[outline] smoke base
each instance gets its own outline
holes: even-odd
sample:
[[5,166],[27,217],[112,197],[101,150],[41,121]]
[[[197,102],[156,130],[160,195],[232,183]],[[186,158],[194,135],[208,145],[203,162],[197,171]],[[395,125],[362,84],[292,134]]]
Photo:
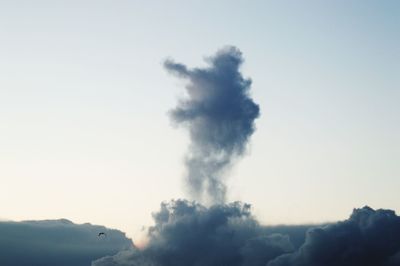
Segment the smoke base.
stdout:
[[352,215],[347,220],[320,226],[289,226],[267,227],[260,225],[251,214],[250,205],[238,202],[216,205],[208,207],[184,200],[179,200],[161,204],[160,210],[153,215],[155,225],[148,229],[149,244],[142,250],[137,249],[121,252],[114,256],[108,256],[93,262],[92,266],[209,266],[227,265],[232,266],[388,266],[400,265],[400,217],[390,210],[373,210],[367,206],[353,211]]

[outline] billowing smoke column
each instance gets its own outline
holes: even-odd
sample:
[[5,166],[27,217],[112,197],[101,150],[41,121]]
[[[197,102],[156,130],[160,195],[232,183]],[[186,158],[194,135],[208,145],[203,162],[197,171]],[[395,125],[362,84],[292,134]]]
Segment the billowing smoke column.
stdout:
[[249,205],[238,202],[228,204],[224,202],[226,189],[221,177],[234,158],[243,154],[247,142],[254,130],[254,120],[259,114],[259,108],[248,96],[250,81],[243,78],[238,70],[242,60],[241,53],[235,48],[229,47],[220,51],[213,57],[209,59],[210,67],[203,69],[189,69],[184,65],[167,61],[164,66],[173,73],[188,80],[187,90],[189,97],[181,102],[171,113],[173,120],[187,126],[190,131],[191,144],[186,161],[188,169],[188,182],[192,191],[197,199],[209,198],[213,204],[208,207],[195,202],[180,200],[162,203],[160,211],[152,215],[156,224],[148,229],[148,244],[142,249],[123,251],[113,256],[108,256],[93,262],[91,266],[400,266],[400,217],[390,210],[374,210],[368,207],[355,210],[348,220],[312,228],[305,226],[297,226],[265,227],[260,225],[251,214]]
[[208,58],[209,67],[188,69],[185,65],[168,60],[164,64],[165,68],[170,72],[189,81],[186,87],[188,98],[180,101],[177,107],[171,111],[171,117],[176,123],[185,125],[189,129],[191,143],[185,161],[187,168],[187,182],[189,189],[189,195],[200,202],[221,203],[225,201],[226,187],[223,181],[223,172],[228,168],[235,157],[242,155],[245,150],[247,142],[254,131],[254,121],[259,115],[259,107],[249,96],[251,80],[243,78],[239,70],[243,60],[241,52],[236,47],[227,47],[217,52],[213,57]]

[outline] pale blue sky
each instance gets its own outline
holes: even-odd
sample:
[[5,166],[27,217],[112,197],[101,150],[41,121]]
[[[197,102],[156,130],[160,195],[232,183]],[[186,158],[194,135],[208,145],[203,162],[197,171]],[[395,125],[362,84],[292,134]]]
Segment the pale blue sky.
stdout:
[[190,66],[204,66],[203,58],[225,45],[235,45],[242,51],[245,59],[243,73],[253,79],[252,95],[261,108],[261,117],[256,121],[257,129],[252,138],[247,156],[235,166],[229,178],[229,199],[252,203],[254,211],[261,221],[268,224],[318,222],[345,218],[352,209],[367,204],[373,207],[400,210],[399,188],[400,184],[400,90],[400,1],[58,1],[0,1],[0,141],[0,218],[16,220],[66,217],[76,222],[90,222],[118,228],[134,236],[151,221],[151,212],[156,210],[161,201],[184,196],[182,179],[184,172],[183,157],[188,142],[185,130],[172,128],[166,113],[183,93],[182,83],[167,74],[160,64],[165,58],[171,57]]

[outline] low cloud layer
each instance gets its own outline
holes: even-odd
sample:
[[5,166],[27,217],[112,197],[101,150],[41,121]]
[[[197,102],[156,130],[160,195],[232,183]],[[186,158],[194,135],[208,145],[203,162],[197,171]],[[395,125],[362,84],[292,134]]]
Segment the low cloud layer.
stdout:
[[259,115],[259,106],[248,96],[251,83],[251,79],[245,79],[240,72],[240,67],[243,61],[241,52],[236,47],[226,47],[207,60],[209,66],[205,68],[196,68],[190,69],[185,65],[168,60],[163,64],[169,72],[188,81],[186,88],[188,98],[181,100],[176,108],[171,111],[171,116],[174,122],[185,125],[189,130],[191,143],[185,161],[187,169],[187,182],[189,189],[189,195],[196,200],[202,202],[221,203],[225,202],[226,187],[223,181],[223,173],[231,164],[234,158],[243,154],[247,143],[254,130],[254,121]]
[[[64,219],[60,220],[31,221],[15,222],[0,222],[0,265],[13,266],[77,266],[87,266],[95,259],[114,254],[122,250],[131,248],[133,244],[121,231],[108,229],[102,226],[97,226],[89,224],[75,224],[67,220]],[[98,232],[106,232],[107,236],[99,238]]]
[[[149,244],[142,250],[137,249],[121,252],[114,256],[108,256],[93,262],[91,266],[219,266],[223,265],[234,266],[389,266],[400,265],[400,217],[390,210],[374,210],[368,207],[355,210],[348,220],[310,228],[306,226],[293,226],[263,227],[251,215],[249,205],[237,202],[231,204],[215,205],[208,208],[198,204],[182,200],[162,204],[160,211],[154,214],[155,225],[148,230]],[[301,240],[301,245],[294,244]]]

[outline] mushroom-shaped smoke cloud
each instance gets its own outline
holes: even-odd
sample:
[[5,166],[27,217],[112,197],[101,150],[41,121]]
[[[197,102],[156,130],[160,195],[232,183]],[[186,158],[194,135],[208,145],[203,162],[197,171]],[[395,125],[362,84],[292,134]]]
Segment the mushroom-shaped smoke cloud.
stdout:
[[250,81],[243,78],[239,71],[242,60],[241,53],[235,48],[229,47],[220,51],[208,60],[210,67],[189,69],[184,65],[169,61],[165,61],[165,67],[173,73],[187,80],[188,98],[181,101],[171,113],[173,120],[189,128],[191,142],[186,161],[189,187],[195,199],[213,203],[207,207],[198,203],[184,200],[178,200],[161,204],[161,210],[153,215],[155,225],[148,229],[148,244],[143,248],[120,252],[113,256],[108,256],[93,262],[92,266],[270,266],[400,266],[400,217],[390,210],[374,210],[368,207],[356,209],[348,220],[323,226],[316,226],[305,234],[306,227],[293,226],[279,227],[262,227],[251,214],[249,205],[237,202],[228,204],[224,203],[226,187],[223,181],[223,173],[236,157],[242,155],[245,150],[247,142],[254,130],[254,121],[259,115],[259,108],[248,95]]

